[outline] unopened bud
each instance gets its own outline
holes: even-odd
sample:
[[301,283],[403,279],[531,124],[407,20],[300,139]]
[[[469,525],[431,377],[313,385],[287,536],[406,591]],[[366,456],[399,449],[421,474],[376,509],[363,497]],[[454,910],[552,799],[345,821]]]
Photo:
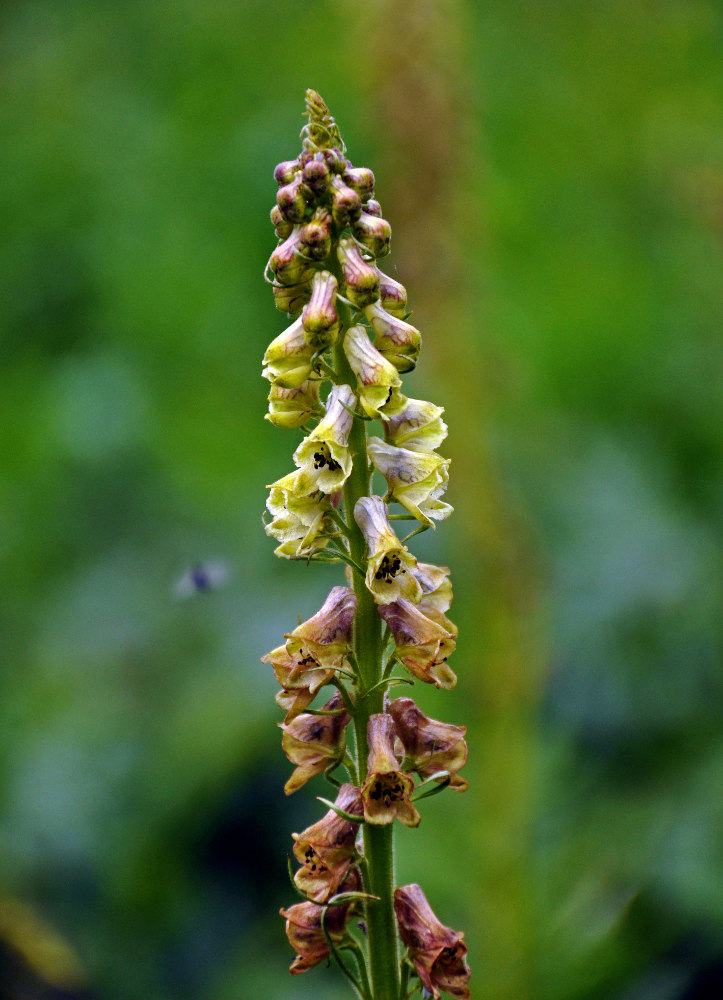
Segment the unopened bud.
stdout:
[[375,180],[373,172],[368,168],[362,167],[348,167],[343,174],[343,179],[345,183],[359,194],[361,201],[365,201],[373,195]]
[[337,226],[341,229],[345,228],[358,219],[361,212],[361,200],[357,192],[344,183],[339,176],[333,176],[330,186],[333,218]]
[[332,147],[321,150],[324,158],[331,172],[335,174],[343,174],[347,166],[347,159],[339,148]]
[[335,304],[337,289],[337,280],[329,271],[317,271],[313,277],[311,297],[302,315],[302,322],[305,332],[307,342],[317,351],[328,348],[335,342],[339,328],[339,320]]
[[292,182],[300,168],[299,159],[280,162],[275,168],[274,173],[274,177],[280,187],[284,186]]
[[295,227],[290,236],[272,252],[267,266],[273,273],[277,281],[285,285],[295,285],[307,280],[312,276],[314,268],[312,264],[303,258],[303,252],[304,248],[301,242],[302,227]]
[[311,281],[308,280],[299,284],[290,286],[280,285],[273,286],[273,292],[276,308],[283,312],[288,313],[293,319],[301,312],[311,293]]
[[385,219],[379,218],[362,211],[357,221],[353,223],[353,232],[356,239],[366,247],[376,257],[384,257],[390,252],[391,226]]
[[280,188],[277,193],[277,205],[285,218],[295,224],[301,223],[305,219],[307,208],[307,201],[304,191],[302,178],[300,174],[288,184]]
[[411,370],[415,367],[421,344],[421,334],[416,328],[397,317],[390,314],[377,302],[373,302],[364,309],[365,315],[371,324],[375,334],[375,346],[402,374]]
[[327,257],[331,249],[331,238],[332,216],[328,209],[321,206],[315,213],[310,222],[303,226],[299,234],[299,254],[314,261],[322,261]]
[[403,318],[407,311],[407,293],[405,287],[399,282],[378,270],[380,282],[380,305],[390,314],[398,318]]
[[293,232],[294,225],[286,219],[281,212],[278,205],[274,205],[270,213],[271,221],[274,226],[277,237],[282,240],[287,238]]
[[268,397],[269,405],[269,412],[264,416],[266,420],[279,427],[292,428],[302,427],[311,417],[322,410],[319,398],[319,380],[307,380],[297,387],[287,388],[272,384]]
[[304,182],[317,197],[323,194],[330,182],[330,169],[321,153],[317,153],[310,161],[306,163],[303,169],[302,176]]
[[360,402],[367,415],[372,418],[380,418],[392,395],[392,389],[401,386],[401,379],[395,367],[381,355],[371,342],[367,332],[367,328],[360,324],[347,329],[344,339],[344,350],[351,368],[356,376]]
[[346,291],[346,296],[355,308],[360,309],[375,303],[379,296],[379,276],[375,267],[363,258],[357,245],[352,238],[347,237],[340,240],[337,249],[337,254],[342,270]]
[[382,217],[383,214],[381,204],[376,200],[371,198],[366,202],[364,204],[364,211],[369,215],[377,217]]

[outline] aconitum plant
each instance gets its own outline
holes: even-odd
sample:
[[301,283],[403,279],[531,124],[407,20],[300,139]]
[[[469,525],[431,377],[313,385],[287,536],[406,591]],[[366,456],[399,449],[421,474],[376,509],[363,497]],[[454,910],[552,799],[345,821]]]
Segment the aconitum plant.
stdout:
[[290,944],[297,953],[289,971],[297,975],[333,958],[363,1000],[403,1000],[420,988],[424,996],[469,998],[469,972],[463,935],[439,922],[419,885],[394,885],[394,822],[417,828],[420,799],[448,788],[463,792],[468,785],[458,773],[466,761],[465,728],[426,717],[411,697],[390,698],[391,689],[420,682],[450,690],[457,680],[447,661],[455,649],[457,630],[447,614],[453,596],[448,568],[419,562],[405,543],[453,511],[443,500],[450,462],[436,452],[448,433],[440,406],[404,395],[401,376],[415,368],[421,345],[421,333],[409,323],[406,288],[376,265],[390,250],[391,229],[375,196],[373,171],[350,163],[336,123],[318,92],[308,90],[301,154],[276,166],[277,196],[271,215],[279,242],[265,269],[277,306],[292,322],[265,350],[263,375],[270,381],[268,421],[306,434],[293,452],[294,470],[270,485],[266,533],[277,541],[277,557],[343,565],[346,581],[333,587],[318,613],[285,634],[283,643],[262,658],[270,664],[281,687],[275,701],[285,712],[281,747],[294,767],[284,789],[290,795],[321,774],[336,788],[333,800],[318,797],[329,810],[309,828],[293,835],[292,881],[301,901],[281,910]]

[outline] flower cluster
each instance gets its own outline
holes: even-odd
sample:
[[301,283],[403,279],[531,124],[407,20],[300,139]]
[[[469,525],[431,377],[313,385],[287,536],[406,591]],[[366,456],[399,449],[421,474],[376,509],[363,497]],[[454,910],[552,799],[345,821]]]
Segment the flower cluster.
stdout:
[[[444,500],[450,462],[436,452],[448,433],[441,406],[403,394],[401,376],[415,368],[421,345],[421,333],[409,323],[405,287],[379,269],[377,262],[389,253],[391,229],[375,196],[373,171],[351,164],[332,116],[317,93],[308,90],[302,152],[276,166],[277,195],[271,216],[279,242],[265,269],[278,308],[289,315],[290,325],[265,350],[263,375],[270,382],[268,420],[277,426],[301,430],[304,436],[293,452],[294,468],[270,485],[265,528],[281,558],[345,564],[348,586],[334,586],[318,612],[285,635],[283,643],[263,657],[278,679],[283,750],[294,768],[284,788],[288,795],[322,774],[338,789],[324,816],[301,833],[293,833],[294,887],[304,900],[284,910],[288,938],[297,954],[290,971],[300,974],[332,955],[365,1000],[400,992],[396,934],[406,949],[402,974],[416,976],[427,993],[469,997],[463,936],[438,923],[418,885],[398,888],[393,898],[375,866],[384,851],[391,865],[394,820],[413,828],[422,820],[416,802],[447,787],[463,792],[468,783],[458,774],[468,757],[464,728],[427,717],[410,697],[389,698],[390,688],[418,681],[449,690],[458,680],[447,661],[455,649],[457,628],[447,615],[453,596],[448,568],[418,561],[405,541],[450,515],[452,508]],[[363,910],[363,934],[354,933],[351,917]],[[394,527],[407,521],[417,526],[402,539]],[[370,422],[377,421],[378,433],[366,433]]]

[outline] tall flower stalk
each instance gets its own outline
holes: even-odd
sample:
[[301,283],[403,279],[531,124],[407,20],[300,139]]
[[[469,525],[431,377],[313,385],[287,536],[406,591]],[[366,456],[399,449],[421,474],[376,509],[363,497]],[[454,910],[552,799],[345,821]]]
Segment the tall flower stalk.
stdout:
[[448,788],[462,792],[468,785],[458,774],[467,757],[464,728],[437,721],[421,713],[411,697],[390,698],[391,689],[418,681],[449,690],[457,681],[447,659],[455,648],[457,628],[446,614],[453,598],[448,568],[419,562],[405,543],[453,512],[443,498],[450,463],[435,451],[447,436],[442,407],[404,395],[401,376],[416,367],[422,336],[408,320],[406,289],[376,265],[390,250],[391,229],[374,194],[373,171],[352,165],[334,119],[318,93],[308,90],[301,154],[276,166],[277,198],[270,215],[279,241],[265,269],[278,308],[289,316],[290,325],[268,345],[262,374],[270,381],[268,421],[305,434],[293,453],[294,469],[269,486],[267,534],[276,540],[279,558],[341,564],[347,584],[333,587],[320,611],[285,635],[284,642],[265,656],[281,686],[276,701],[284,711],[282,746],[294,769],[285,787],[288,795],[321,774],[335,787],[334,801],[318,796],[329,811],[307,830],[293,834],[292,884],[302,900],[283,910],[289,942],[297,953],[289,971],[298,975],[333,957],[362,1000],[404,1000],[419,989],[426,995],[469,998],[469,972],[463,935],[439,923],[418,884],[396,887],[394,872],[394,821],[416,828],[420,823],[419,800]]

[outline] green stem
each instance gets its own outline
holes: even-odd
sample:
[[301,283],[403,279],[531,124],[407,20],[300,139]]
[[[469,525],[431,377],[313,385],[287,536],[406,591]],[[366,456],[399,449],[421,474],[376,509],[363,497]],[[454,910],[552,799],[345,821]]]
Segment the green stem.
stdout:
[[[380,898],[377,902],[369,902],[366,907],[369,960],[373,1000],[397,1000],[399,993],[397,931],[393,905],[394,863],[393,824],[378,826],[363,824],[364,853],[368,877],[364,890]],[[383,712],[384,685],[379,686],[382,676],[382,620],[378,613],[373,597],[360,574],[353,574],[353,586],[358,602],[354,628],[354,651],[362,689],[370,692],[369,696],[358,700],[354,719],[359,775],[365,774],[368,753],[367,728],[369,715]],[[354,419],[349,436],[349,445],[353,460],[352,471],[345,484],[344,495],[351,559],[362,565],[366,565],[366,544],[363,536],[353,517],[354,506],[360,497],[368,496],[370,491],[370,477],[366,443],[366,422]],[[344,331],[351,323],[350,310],[338,300],[341,331],[334,352],[334,363],[339,380],[356,388],[356,380],[342,347]]]

